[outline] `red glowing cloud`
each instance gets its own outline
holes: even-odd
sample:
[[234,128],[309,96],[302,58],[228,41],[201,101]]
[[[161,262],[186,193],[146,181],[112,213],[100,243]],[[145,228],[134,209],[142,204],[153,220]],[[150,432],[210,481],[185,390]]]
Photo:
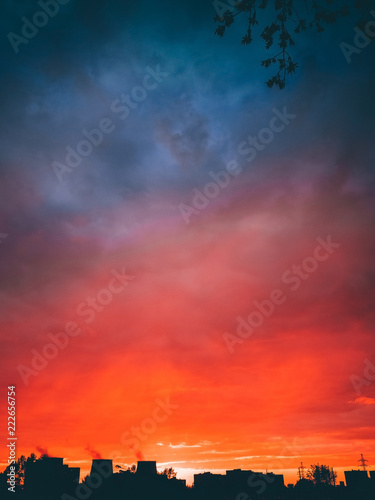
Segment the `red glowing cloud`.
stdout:
[[[6,350],[5,371],[21,365],[28,367],[26,385],[18,373],[17,395],[23,407],[23,455],[34,451],[35,436],[42,436],[58,456],[65,456],[67,462],[84,458],[82,443],[95,443],[102,453],[86,446],[91,458],[112,458],[115,464],[130,464],[135,456],[182,467],[207,470],[233,468],[288,469],[291,476],[300,463],[328,462],[333,467],[355,466],[360,452],[370,457],[375,440],[373,417],[375,384],[366,379],[375,346],[373,333],[374,313],[373,309],[375,236],[369,211],[370,201],[331,182],[325,191],[295,187],[288,195],[279,194],[289,189],[281,184],[249,187],[246,193],[233,192],[228,207],[212,215],[207,210],[195,224],[164,223],[162,218],[133,240],[114,242],[107,248],[98,235],[89,233],[64,250],[58,241],[52,252],[34,264],[43,272],[58,261],[55,279],[46,284],[35,275],[30,288],[38,286],[38,294],[21,303],[9,290],[2,338]],[[264,306],[263,323],[250,335],[236,343],[232,354],[223,338],[224,334],[238,335],[238,317],[246,318],[257,309],[254,302]],[[281,289],[286,298],[269,313],[265,304],[274,289]],[[326,242],[329,235],[336,245],[331,253],[315,252],[320,237]],[[120,229],[126,206],[113,207],[113,227]],[[46,361],[32,357],[55,339],[65,348],[48,348]],[[134,278],[125,286],[113,277],[124,268]],[[161,413],[156,402],[168,400],[178,409]],[[64,333],[67,322],[76,322],[80,331],[72,337]],[[90,315],[77,315],[77,305],[93,303]],[[138,444],[132,448],[124,444],[123,435]],[[14,339],[18,351],[12,350],[9,338]],[[42,234],[37,235],[42,249],[45,245]],[[38,393],[39,408],[32,404]],[[314,253],[321,259],[314,263]]]

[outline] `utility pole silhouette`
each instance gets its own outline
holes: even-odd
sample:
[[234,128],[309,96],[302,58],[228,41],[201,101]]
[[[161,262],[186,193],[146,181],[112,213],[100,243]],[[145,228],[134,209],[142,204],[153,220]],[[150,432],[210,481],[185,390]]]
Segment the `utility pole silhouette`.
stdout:
[[365,459],[364,460],[363,454],[361,454],[361,459],[358,460],[359,463],[360,461],[361,466],[364,471],[366,471],[366,468],[369,466],[365,463],[369,461]]
[[300,479],[305,479],[305,470],[306,468],[304,467],[302,461],[300,467],[298,467],[298,471],[299,479],[302,480]]

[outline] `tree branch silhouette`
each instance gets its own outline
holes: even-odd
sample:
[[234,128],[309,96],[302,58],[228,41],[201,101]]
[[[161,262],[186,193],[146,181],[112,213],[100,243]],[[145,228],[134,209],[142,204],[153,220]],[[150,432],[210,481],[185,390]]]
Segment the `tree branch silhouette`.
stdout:
[[[269,88],[276,86],[283,90],[288,76],[293,76],[298,66],[289,51],[295,44],[295,37],[308,29],[312,29],[319,33],[323,32],[327,26],[333,25],[340,19],[349,15],[351,11],[350,6],[346,4],[334,8],[335,0],[318,1],[314,0],[306,0],[302,3],[295,0],[240,0],[234,2],[233,7],[227,5],[228,9],[216,7],[217,14],[214,19],[218,25],[214,33],[222,38],[227,30],[234,22],[236,17],[242,15],[248,15],[247,31],[241,40],[241,45],[249,45],[254,41],[254,36],[258,36],[263,40],[266,50],[278,47],[278,51],[270,57],[261,61],[261,66],[268,67],[275,65],[277,70],[274,76],[265,82]],[[370,10],[373,0],[354,0],[354,9],[360,13],[359,24],[365,15]],[[262,11],[271,21],[261,27],[259,20]],[[258,25],[261,30],[260,34],[254,34]]]

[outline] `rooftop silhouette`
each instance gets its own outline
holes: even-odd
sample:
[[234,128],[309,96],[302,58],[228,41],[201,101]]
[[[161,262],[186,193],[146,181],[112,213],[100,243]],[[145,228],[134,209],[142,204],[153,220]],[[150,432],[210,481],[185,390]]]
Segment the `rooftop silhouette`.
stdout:
[[[282,500],[334,499],[341,500],[373,500],[375,496],[375,478],[374,471],[360,470],[345,471],[346,487],[343,482],[335,485],[335,475],[332,470],[325,466],[314,466],[317,473],[314,481],[308,473],[294,485],[285,485],[283,475],[270,472],[265,473],[240,469],[227,470],[225,474],[216,474],[208,472],[194,474],[194,483],[192,487],[188,487],[185,480],[175,478],[176,474],[171,467],[159,474],[156,461],[139,460],[136,467],[124,469],[118,466],[119,471],[114,473],[112,459],[93,459],[89,475],[79,482],[80,469],[63,464],[63,458],[42,455],[38,460],[35,455],[24,460],[16,475],[16,487],[9,491],[9,466],[0,476],[0,487],[9,497],[24,500],[118,500],[148,500],[152,499],[161,500]],[[325,479],[324,472],[329,473]]]

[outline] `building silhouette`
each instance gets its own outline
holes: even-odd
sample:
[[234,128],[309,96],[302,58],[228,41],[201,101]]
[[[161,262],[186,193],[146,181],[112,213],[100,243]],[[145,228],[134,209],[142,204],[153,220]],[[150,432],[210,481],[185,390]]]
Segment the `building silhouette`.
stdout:
[[355,492],[362,494],[370,493],[373,485],[371,480],[366,470],[353,470],[349,471],[344,471],[347,486],[350,491]]
[[[93,459],[89,474],[79,483],[80,469],[63,464],[63,458],[44,456],[37,460],[26,462],[24,486],[17,491],[16,495],[10,494],[5,496],[18,500],[192,500],[367,500],[375,500],[375,471],[353,470],[344,472],[346,485],[342,482],[338,485],[316,484],[305,477],[286,487],[283,475],[270,472],[265,473],[239,469],[226,470],[225,474],[216,474],[209,472],[195,474],[193,486],[187,488],[185,480],[178,479],[172,475],[158,473],[156,461],[138,461],[136,468],[126,470],[122,469],[114,472],[112,460],[104,459]],[[5,477],[5,472],[0,475]]]
[[252,498],[285,498],[286,489],[283,475],[268,473],[264,474],[250,470],[235,469],[233,470],[227,470],[225,475],[218,474],[214,474],[207,472],[194,475],[194,491],[198,499],[203,499],[210,498],[232,500],[239,499],[248,500]]
[[152,477],[157,475],[157,472],[156,461],[138,461],[137,464],[137,468],[136,472],[137,476],[142,477]]
[[73,492],[79,483],[80,469],[75,467],[71,468],[67,465],[63,464],[63,458],[43,456],[43,458],[34,462],[30,462],[25,469],[24,492],[27,498],[31,500],[51,500],[60,499],[62,494],[66,492],[68,493]]
[[112,460],[106,459],[94,459],[93,458],[91,467],[90,476],[92,476],[95,474],[99,473],[103,474],[102,470],[105,470],[107,475],[109,476],[113,474],[113,464]]

